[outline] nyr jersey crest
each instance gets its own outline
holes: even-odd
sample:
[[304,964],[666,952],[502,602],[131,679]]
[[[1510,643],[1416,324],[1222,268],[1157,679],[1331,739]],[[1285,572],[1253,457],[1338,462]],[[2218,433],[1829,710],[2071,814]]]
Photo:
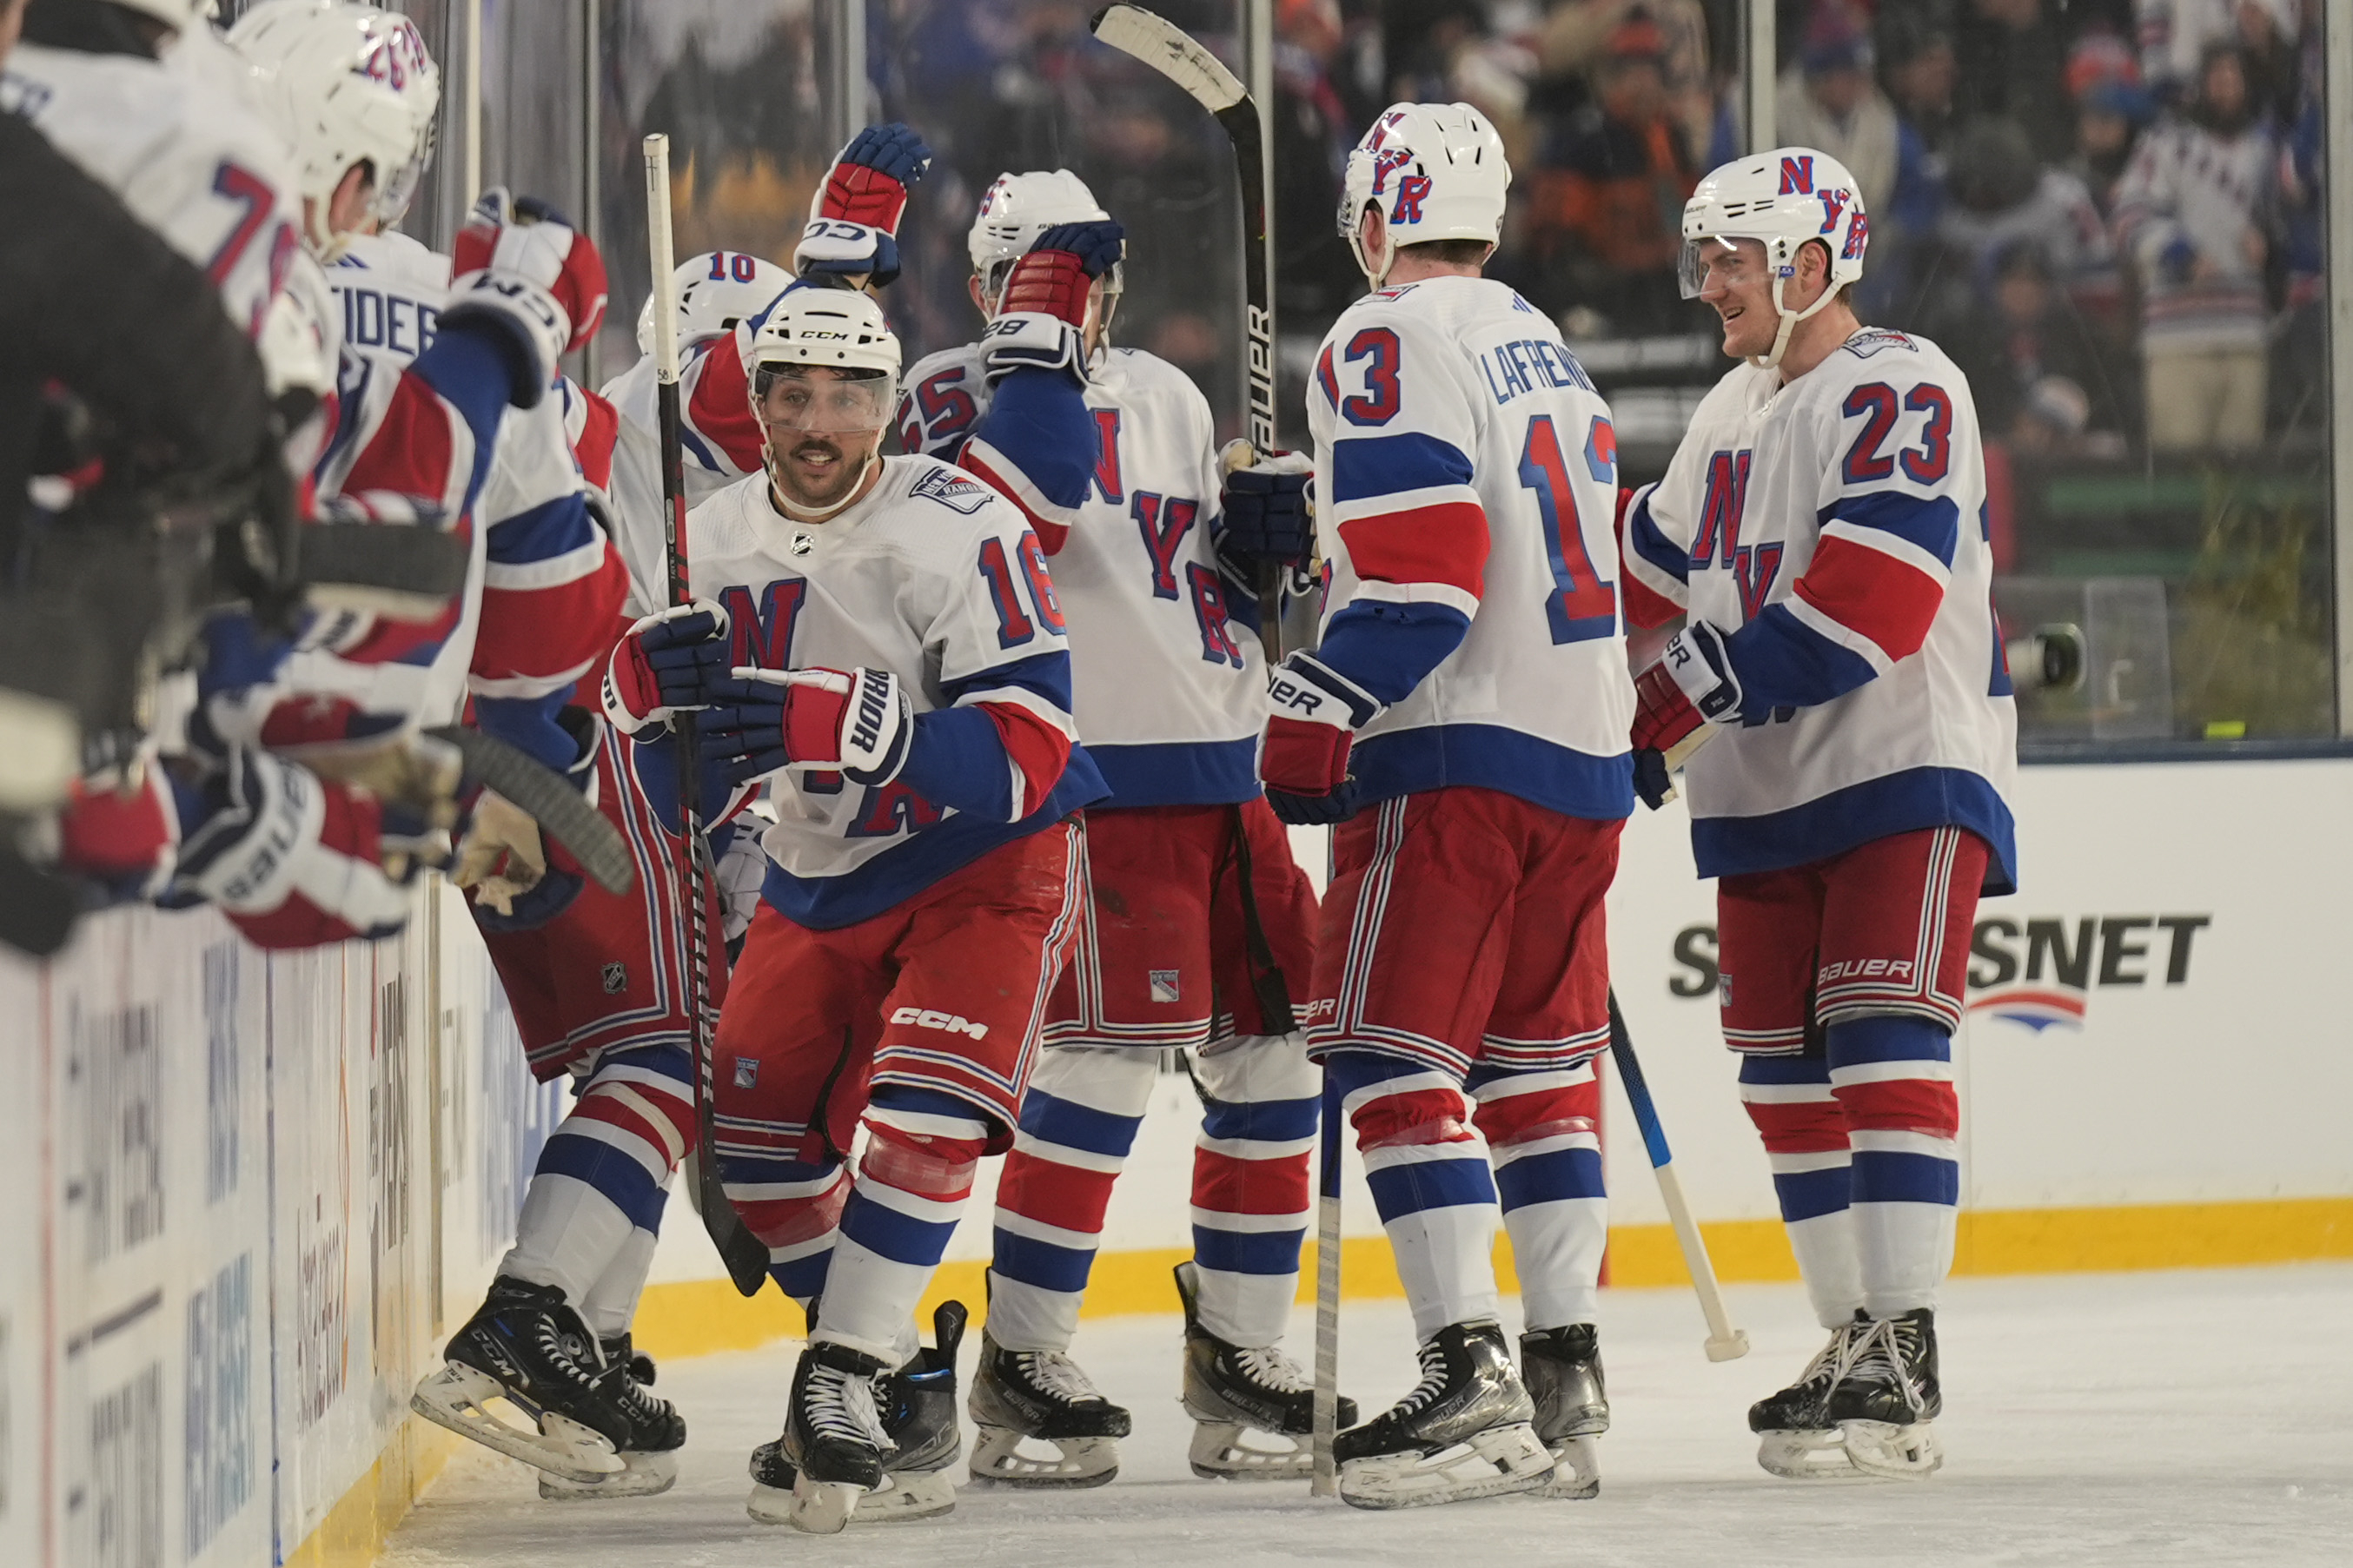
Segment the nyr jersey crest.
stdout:
[[913,495],[932,500],[963,515],[974,514],[991,499],[994,493],[987,485],[942,468],[925,474],[912,489]]

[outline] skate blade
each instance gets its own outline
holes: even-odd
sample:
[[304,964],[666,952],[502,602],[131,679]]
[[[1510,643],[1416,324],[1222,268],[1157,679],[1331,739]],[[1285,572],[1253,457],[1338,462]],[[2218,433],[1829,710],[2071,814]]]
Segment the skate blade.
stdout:
[[852,1483],[812,1481],[805,1475],[797,1479],[786,1511],[786,1523],[805,1533],[829,1534],[841,1532],[859,1509],[867,1490]]
[[[1118,1466],[1118,1439],[1111,1437],[1031,1438],[1009,1429],[978,1426],[968,1470],[975,1485],[1042,1489],[1082,1489],[1105,1485],[1116,1476]],[[1058,1457],[1050,1459],[1020,1450],[1024,1442],[1053,1447]]]
[[1546,1499],[1581,1500],[1597,1497],[1600,1484],[1597,1440],[1591,1436],[1570,1436],[1549,1447],[1556,1465],[1551,1479],[1535,1494]]
[[[1198,1422],[1187,1453],[1193,1474],[1203,1479],[1227,1480],[1285,1480],[1308,1478],[1314,1470],[1313,1447],[1288,1435],[1270,1433],[1240,1423]],[[1282,1447],[1259,1446],[1282,1443]]]
[[1360,1509],[1387,1510],[1436,1505],[1538,1489],[1547,1483],[1555,1470],[1553,1458],[1527,1422],[1488,1428],[1454,1446],[1428,1454],[1411,1452],[1349,1460],[1340,1467],[1339,1492],[1343,1502]]
[[1836,1428],[1768,1431],[1759,1434],[1758,1464],[1768,1472],[1786,1479],[1812,1481],[1858,1479],[1843,1434]]
[[420,1382],[412,1394],[411,1410],[436,1424],[541,1470],[579,1483],[621,1474],[628,1467],[609,1440],[587,1426],[554,1412],[540,1412],[537,1428],[518,1426],[500,1418],[489,1406],[491,1400],[502,1400],[516,1409],[523,1409],[494,1378],[461,1363],[451,1362]]
[[[848,1523],[857,1526],[887,1525],[938,1516],[953,1511],[955,1502],[954,1483],[944,1470],[906,1474],[886,1473],[881,1487],[858,1500]],[[747,1514],[757,1522],[768,1525],[794,1525],[795,1492],[755,1481],[746,1505]]]
[[653,1496],[669,1491],[677,1481],[677,1453],[625,1452],[622,1456],[628,1466],[623,1473],[590,1482],[576,1482],[543,1471],[538,1478],[539,1495],[543,1500],[557,1501],[596,1500]]
[[1852,1419],[1840,1423],[1848,1458],[1855,1470],[1868,1476],[1909,1480],[1926,1479],[1942,1467],[1943,1455],[1930,1422],[1905,1425]]

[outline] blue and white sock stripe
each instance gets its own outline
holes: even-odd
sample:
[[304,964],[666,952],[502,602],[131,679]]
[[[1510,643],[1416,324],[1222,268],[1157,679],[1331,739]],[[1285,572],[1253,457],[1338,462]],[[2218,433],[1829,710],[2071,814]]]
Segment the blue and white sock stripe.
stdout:
[[[1351,1121],[1360,1108],[1373,1100],[1392,1095],[1423,1092],[1450,1091],[1461,1100],[1461,1078],[1433,1068],[1418,1058],[1369,1050],[1353,1048],[1333,1054],[1324,1065],[1341,1096],[1341,1115]],[[1463,1100],[1461,1113],[1467,1122],[1471,1113],[1470,1104]]]
[[1437,1144],[1392,1145],[1364,1152],[1366,1182],[1384,1222],[1432,1208],[1498,1204],[1499,1199],[1483,1140],[1473,1139]]
[[1250,1275],[1294,1275],[1299,1271],[1301,1248],[1307,1231],[1307,1215],[1271,1216],[1215,1215],[1196,1208],[1193,1227],[1196,1263],[1204,1270]]
[[1800,1153],[1768,1153],[1767,1159],[1782,1217],[1790,1225],[1845,1211],[1850,1205],[1852,1184],[1851,1153],[1843,1150]]
[[857,1178],[841,1216],[839,1234],[881,1258],[903,1265],[935,1266],[943,1255],[965,1203],[964,1195],[950,1199],[929,1199],[861,1175]]
[[[992,1267],[998,1276],[1044,1290],[1075,1297],[1085,1289],[1100,1238],[1095,1236],[1039,1225],[998,1209],[994,1231]],[[1076,1245],[1051,1238],[1055,1235],[1071,1239]],[[1023,1221],[1019,1228],[1010,1222]],[[1029,1234],[1033,1229],[1045,1234]]]
[[1852,1202],[1856,1203],[1919,1203],[1949,1206],[1957,1205],[1959,1171],[1956,1141],[1916,1132],[1858,1129],[1850,1134],[1852,1150]]
[[[1025,1097],[1017,1133],[1017,1146],[1040,1158],[1083,1169],[1116,1171],[1132,1147],[1143,1117],[1096,1107],[1033,1087]],[[1076,1090],[1083,1086],[1065,1083],[1057,1087]]]
[[1320,1100],[1308,1099],[1237,1102],[1210,1098],[1206,1104],[1197,1146],[1237,1159],[1256,1161],[1283,1158],[1303,1152],[1315,1145],[1320,1121]]

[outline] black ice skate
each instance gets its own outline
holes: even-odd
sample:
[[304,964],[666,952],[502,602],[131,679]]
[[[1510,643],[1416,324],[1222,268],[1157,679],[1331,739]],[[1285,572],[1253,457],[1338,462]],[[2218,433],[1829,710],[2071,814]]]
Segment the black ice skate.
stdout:
[[1609,1428],[1609,1413],[1596,1328],[1589,1324],[1575,1324],[1525,1333],[1520,1340],[1520,1369],[1535,1411],[1533,1429],[1556,1460],[1555,1473],[1543,1494],[1553,1498],[1588,1499],[1599,1494],[1598,1437]]
[[1532,1426],[1535,1408],[1509,1356],[1502,1329],[1491,1321],[1448,1325],[1424,1343],[1419,1352],[1422,1381],[1395,1406],[1370,1423],[1339,1434],[1335,1447],[1342,1500],[1364,1509],[1391,1509],[1436,1504],[1539,1489],[1549,1481],[1555,1464]]
[[1827,1417],[1843,1436],[1847,1455],[1854,1468],[1869,1475],[1908,1479],[1926,1479],[1942,1466],[1942,1454],[1931,1426],[1942,1407],[1933,1310],[1923,1308],[1897,1317],[1859,1323],[1860,1338],[1849,1369],[1827,1400]]
[[805,1348],[797,1365],[779,1457],[793,1479],[789,1500],[781,1510],[760,1510],[767,1484],[756,1485],[749,1508],[761,1522],[784,1522],[809,1533],[836,1533],[846,1527],[864,1497],[883,1486],[883,1460],[891,1447],[877,1404],[877,1382],[886,1368],[882,1360],[838,1342],[813,1342]]
[[[980,1362],[966,1405],[977,1430],[968,1473],[976,1483],[1035,1488],[1085,1488],[1107,1484],[1118,1471],[1118,1440],[1131,1434],[1131,1413],[1107,1400],[1070,1356],[1059,1352],[1009,1351],[999,1347],[985,1328]],[[1053,1459],[1020,1451],[1024,1440],[1050,1445],[1058,1452]]]
[[[448,1344],[444,1368],[422,1379],[411,1396],[415,1412],[457,1433],[568,1481],[593,1483],[628,1469],[621,1452],[634,1446],[630,1420],[598,1376],[605,1369],[598,1345],[559,1288],[535,1285],[503,1275],[494,1281],[484,1304]],[[534,1424],[527,1427],[501,1419],[489,1405],[501,1398],[521,1411]]]
[[[877,1379],[875,1402],[889,1445],[881,1462],[883,1485],[859,1500],[850,1521],[857,1524],[902,1522],[952,1511],[955,1502],[954,1485],[945,1472],[962,1452],[955,1405],[955,1363],[968,1312],[959,1301],[942,1304],[934,1313],[935,1346],[922,1350],[911,1363]],[[786,1523],[797,1473],[780,1439],[760,1446],[750,1458],[754,1491],[747,1506],[752,1518],[763,1523]]]
[[575,1482],[543,1471],[538,1480],[543,1500],[563,1501],[651,1496],[670,1490],[677,1479],[677,1453],[686,1439],[686,1426],[671,1403],[649,1392],[657,1376],[652,1358],[635,1350],[629,1333],[599,1342],[605,1367],[596,1380],[629,1421],[631,1439],[619,1454],[628,1468],[621,1473],[589,1483]]
[[[1174,1274],[1186,1318],[1186,1353],[1182,1403],[1197,1425],[1188,1457],[1194,1474],[1206,1479],[1278,1479],[1305,1478],[1313,1473],[1313,1382],[1280,1350],[1240,1348],[1210,1333],[1198,1321],[1198,1277],[1193,1261],[1177,1264]],[[1358,1418],[1354,1401],[1342,1396],[1337,1403],[1337,1424],[1345,1428]]]
[[1750,1406],[1749,1426],[1759,1436],[1758,1464],[1770,1473],[1794,1479],[1851,1479],[1853,1475],[1843,1434],[1827,1413],[1831,1394],[1849,1373],[1871,1324],[1859,1310],[1854,1321],[1833,1331],[1828,1342],[1808,1364],[1796,1382]]

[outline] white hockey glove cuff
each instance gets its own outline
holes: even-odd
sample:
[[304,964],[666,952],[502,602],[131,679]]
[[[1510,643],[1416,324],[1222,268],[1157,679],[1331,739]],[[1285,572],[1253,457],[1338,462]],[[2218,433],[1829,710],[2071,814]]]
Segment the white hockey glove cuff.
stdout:
[[1743,689],[1734,670],[1723,634],[1706,621],[1694,620],[1667,643],[1660,663],[1703,719],[1713,724],[1737,725],[1742,722]]
[[1268,673],[1268,693],[1271,719],[1323,724],[1352,731],[1363,728],[1384,711],[1387,705],[1311,654],[1294,653]]
[[1082,382],[1085,381],[1083,343],[1079,329],[1056,315],[1041,311],[1016,311],[1001,314],[991,321],[982,340],[987,349],[987,375],[992,383],[1017,369],[1064,370]]

